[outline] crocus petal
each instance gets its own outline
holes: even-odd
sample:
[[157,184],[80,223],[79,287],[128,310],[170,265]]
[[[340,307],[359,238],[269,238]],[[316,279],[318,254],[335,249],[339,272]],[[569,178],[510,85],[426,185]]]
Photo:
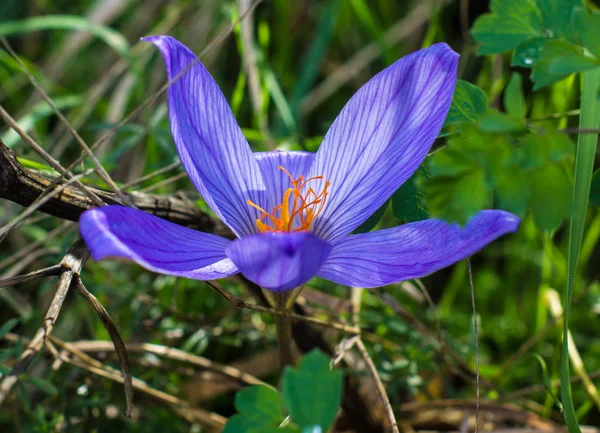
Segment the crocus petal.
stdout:
[[353,96],[329,129],[310,169],[309,176],[322,175],[331,182],[327,204],[313,226],[313,232],[323,238],[332,241],[350,233],[380,207],[419,166],[439,133],[450,106],[455,85],[458,57],[446,44],[441,43],[416,52],[401,59],[375,76]]
[[263,288],[278,292],[286,291],[304,284],[315,275],[325,260],[331,249],[329,244],[308,232],[296,232],[294,233],[270,233],[254,235],[233,241],[226,249],[227,254],[239,269],[242,274]]
[[99,260],[108,256],[114,256],[130,259],[147,269],[158,273],[202,280],[210,280],[226,277],[237,273],[238,269],[225,254],[225,250],[230,241],[222,237],[193,230],[183,227],[138,210],[115,205],[93,209],[83,213],[79,222],[80,232],[95,260]]
[[267,152],[258,152],[254,154],[261,170],[268,193],[269,201],[269,207],[267,211],[282,203],[283,196],[285,192],[291,185],[289,176],[282,170],[278,167],[283,167],[295,179],[302,175],[306,175],[314,159],[315,153],[298,151],[271,151]]
[[182,163],[191,180],[217,215],[239,236],[246,235],[257,232],[255,221],[259,212],[247,204],[248,199],[262,207],[266,199],[265,189],[260,170],[248,144],[239,127],[224,96],[216,83],[204,66],[200,63],[193,52],[173,38],[164,36],[153,36],[143,39],[155,44],[163,55],[169,80],[174,81],[169,88],[168,93],[169,114],[172,134]]
[[328,259],[318,272],[318,276],[343,285],[370,288],[395,283],[409,279],[422,277],[450,265],[471,255],[505,233],[512,232],[518,228],[519,218],[505,211],[488,210],[479,212],[462,228],[456,224],[449,224],[441,220],[431,219],[373,232],[349,236],[334,245]]

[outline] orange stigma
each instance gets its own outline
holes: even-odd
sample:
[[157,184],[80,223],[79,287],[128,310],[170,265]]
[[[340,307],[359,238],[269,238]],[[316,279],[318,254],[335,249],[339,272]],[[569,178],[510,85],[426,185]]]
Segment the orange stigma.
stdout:
[[312,187],[306,188],[307,184],[312,181],[323,180],[324,176],[316,176],[305,179],[303,175],[295,179],[284,167],[279,166],[280,170],[287,174],[291,182],[291,187],[286,190],[281,204],[277,206],[269,213],[248,199],[247,203],[261,212],[260,216],[256,221],[257,226],[261,232],[290,232],[305,231],[309,230],[313,221],[322,211],[326,203],[330,182],[326,180],[323,188],[318,195]]

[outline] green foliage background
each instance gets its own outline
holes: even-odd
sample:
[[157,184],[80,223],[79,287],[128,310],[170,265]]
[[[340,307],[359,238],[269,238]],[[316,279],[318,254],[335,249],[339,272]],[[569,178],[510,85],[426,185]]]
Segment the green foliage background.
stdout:
[[[490,245],[472,258],[480,336],[482,397],[495,401],[509,401],[560,421],[557,378],[560,374],[561,315],[550,308],[562,297],[567,277],[568,221],[572,210],[575,147],[581,84],[578,72],[600,67],[600,17],[595,4],[571,0],[497,0],[461,2],[335,0],[296,2],[273,0],[258,5],[254,17],[258,95],[253,102],[249,90],[252,80],[243,64],[247,52],[240,29],[201,57],[221,87],[255,151],[273,148],[316,150],[329,125],[352,94],[373,75],[402,56],[437,41],[445,41],[461,54],[460,75],[454,102],[443,131],[422,168],[358,232],[415,221],[433,216],[464,224],[474,212],[488,207],[510,210],[523,218],[519,231]],[[155,49],[138,38],[160,32],[175,36],[199,54],[240,14],[238,1],[40,1],[6,0],[0,4],[0,30],[87,142],[94,142],[161,87],[165,81],[163,65]],[[362,293],[361,329],[394,406],[418,398],[473,398],[473,383],[452,372],[458,368],[475,369],[474,334],[467,268],[465,261],[422,280],[435,305],[429,305],[412,283]],[[85,265],[85,284],[107,308],[126,341],[150,342],[176,347],[226,364],[276,346],[272,317],[233,309],[204,283],[151,274],[132,264],[109,260]],[[190,424],[176,412],[138,394],[141,411],[134,422],[123,417],[124,398],[122,386],[67,366],[54,370],[42,355],[14,390],[15,399],[0,410],[0,428],[25,432],[50,431],[67,423],[72,431],[190,431]],[[593,179],[570,315],[570,330],[584,366],[576,366],[574,377],[600,377],[600,285],[599,280],[600,174]],[[140,111],[96,154],[121,186],[178,160],[170,135],[165,99],[161,98]],[[79,155],[79,148],[6,51],[0,51],[0,103],[53,155],[67,164]],[[42,218],[20,226],[1,244],[0,277],[21,264],[10,258],[35,241],[41,244],[19,273],[56,264],[78,235],[74,224],[63,228],[59,235],[51,235],[62,223],[54,218]],[[0,290],[0,335],[10,331],[31,337],[42,321],[55,284],[51,279]],[[155,357],[132,355],[135,375],[156,388],[193,401],[198,380],[188,370],[168,367]],[[106,332],[85,301],[72,295],[65,304],[54,333],[66,341],[109,339]],[[579,422],[600,425],[600,399],[578,382],[572,388]],[[162,193],[194,190],[178,168],[131,187]],[[244,396],[231,391],[200,405],[227,416],[244,412]],[[438,325],[453,357],[442,356],[439,342],[392,309],[396,301],[432,330]],[[48,170],[16,135],[2,127],[2,138],[29,167]],[[7,373],[24,344],[1,343],[0,372]],[[316,278],[309,287],[344,301],[350,298],[349,290]],[[20,207],[2,200],[0,224],[19,214]],[[282,396],[257,391],[256,401],[286,401],[285,384]],[[223,283],[232,293],[245,297],[244,289],[234,280]],[[265,378],[276,386],[279,375],[274,367]],[[91,175],[86,181],[102,188],[102,181]],[[264,415],[278,422],[284,412]],[[325,317],[333,313],[322,307],[316,309]],[[116,358],[109,356],[105,362],[118,367]],[[196,204],[209,211],[199,197]],[[92,167],[87,160],[79,170]]]

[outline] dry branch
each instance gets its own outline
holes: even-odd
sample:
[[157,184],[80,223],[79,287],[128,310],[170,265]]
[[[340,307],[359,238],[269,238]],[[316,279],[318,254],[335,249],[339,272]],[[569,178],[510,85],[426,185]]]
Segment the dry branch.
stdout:
[[58,264],[39,270],[33,271],[28,274],[5,278],[0,280],[0,288],[22,283],[33,280],[39,278],[49,276],[55,276],[60,274],[62,269],[62,265]]
[[[24,206],[29,206],[53,183],[57,181],[57,177],[43,172],[27,169],[20,164],[12,150],[7,147],[0,140],[0,198],[8,200]],[[136,207],[142,210],[175,223],[206,232],[216,233],[225,236],[231,236],[230,230],[220,222],[213,220],[210,216],[191,206],[184,200],[174,196],[156,195],[133,192],[126,193]],[[41,206],[40,210],[48,214],[71,221],[78,221],[81,213],[95,206],[93,202],[79,190],[73,187],[66,187],[61,193]],[[119,200],[114,193],[92,188],[88,188],[105,202],[109,204],[118,204]],[[59,186],[65,182],[58,181]]]
[[90,303],[96,312],[110,336],[115,350],[119,358],[122,372],[125,389],[127,409],[125,414],[131,419],[133,404],[133,389],[130,362],[125,344],[122,339],[115,325],[103,305],[98,301],[96,297],[87,290],[79,278],[76,284],[77,291]]
[[72,283],[77,281],[83,265],[89,256],[89,252],[82,240],[75,243],[69,250],[61,262],[61,267],[62,271],[58,283],[56,292],[48,310],[43,324],[32,339],[25,350],[20,357],[10,374],[5,377],[0,384],[0,406],[5,399],[21,374],[27,369],[34,358],[41,349],[44,343],[50,335]]
[[[257,378],[234,367],[220,364],[203,357],[189,353],[179,349],[156,344],[146,343],[131,343],[126,345],[127,351],[132,352],[149,353],[176,361],[183,362],[208,370],[243,386],[260,385],[267,385]],[[113,343],[106,341],[78,341],[71,344],[83,352],[106,352],[114,350]]]
[[[226,419],[220,415],[201,409],[190,404],[189,402],[167,393],[151,387],[141,380],[137,378],[133,378],[132,384],[134,389],[147,395],[153,398],[157,401],[170,406],[181,416],[190,422],[195,421],[199,422],[206,428],[208,433],[216,433],[221,431],[226,423]],[[61,350],[54,349],[50,351],[53,356],[57,357],[60,361],[71,365],[97,375],[119,383],[123,383],[123,376],[116,370],[111,367],[106,365],[82,351],[72,344],[59,339],[50,335],[46,345],[55,346]],[[13,342],[20,340],[31,343],[28,340],[9,332],[4,337],[5,340]]]

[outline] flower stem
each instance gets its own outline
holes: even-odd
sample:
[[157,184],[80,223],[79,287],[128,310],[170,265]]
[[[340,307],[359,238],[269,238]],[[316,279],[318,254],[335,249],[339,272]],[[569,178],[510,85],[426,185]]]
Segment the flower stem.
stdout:
[[293,339],[292,334],[291,321],[288,316],[278,315],[275,319],[277,334],[280,364],[282,370],[288,365],[295,365],[295,359],[293,350]]
[[[276,315],[275,318],[280,364],[282,370],[288,365],[295,365],[294,347],[290,317],[286,315]],[[263,292],[271,304],[274,309],[284,312],[290,312],[295,300],[300,292],[299,288],[287,292],[277,293],[269,292],[265,290]]]

